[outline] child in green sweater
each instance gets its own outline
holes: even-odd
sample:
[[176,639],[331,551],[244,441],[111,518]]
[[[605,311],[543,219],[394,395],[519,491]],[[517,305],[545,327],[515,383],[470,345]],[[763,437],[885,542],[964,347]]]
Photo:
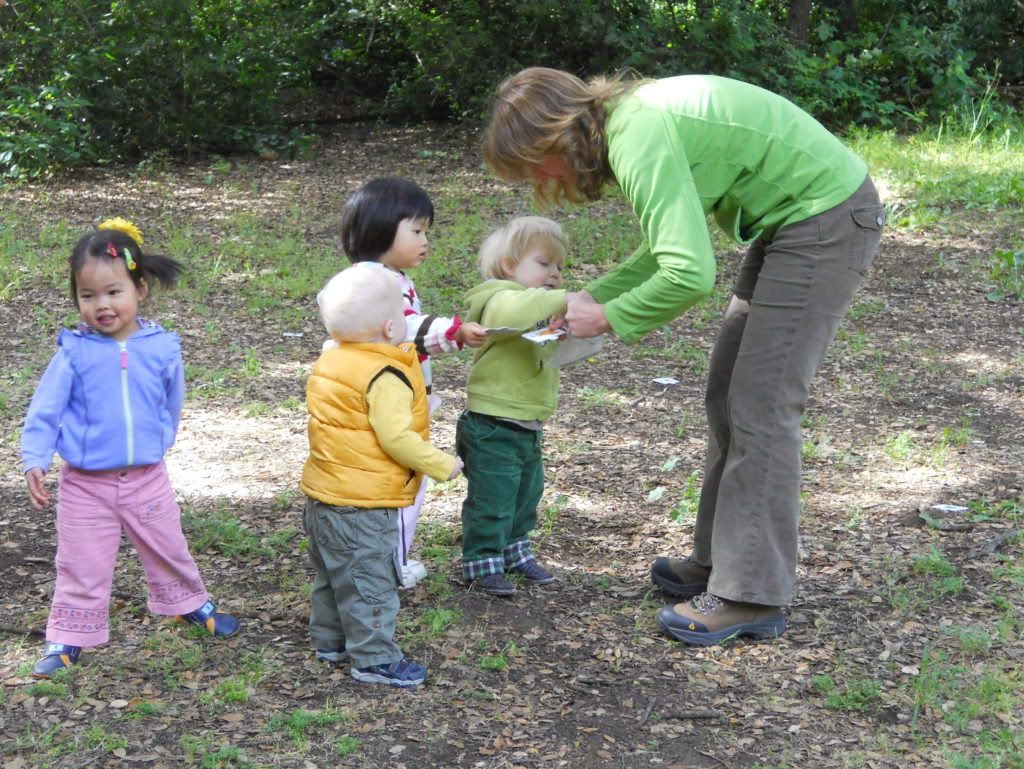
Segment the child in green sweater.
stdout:
[[[463,540],[462,566],[466,583],[492,595],[505,596],[515,593],[515,586],[505,578],[506,573],[520,574],[530,584],[547,585],[556,578],[536,561],[528,535],[536,524],[536,510],[543,492],[542,427],[557,405],[559,369],[547,364],[557,345],[536,343],[515,334],[508,336],[492,336],[475,352],[467,386],[467,407],[457,422],[456,451],[463,460],[469,490],[462,508]],[[516,218],[490,235],[480,249],[479,263],[485,282],[466,292],[467,320],[491,328],[512,328],[523,332],[546,327],[550,318],[566,312],[567,292],[559,288],[568,245],[559,225],[546,218],[531,216]]]

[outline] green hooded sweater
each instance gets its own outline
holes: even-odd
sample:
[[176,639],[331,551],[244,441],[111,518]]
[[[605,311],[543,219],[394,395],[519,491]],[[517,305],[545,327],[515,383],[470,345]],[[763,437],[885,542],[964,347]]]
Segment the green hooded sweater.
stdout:
[[711,215],[728,236],[743,244],[759,239],[769,243],[780,227],[807,219],[846,201],[860,186],[867,176],[867,165],[810,115],[782,97],[750,84],[717,76],[691,75],[658,80],[639,86],[613,106],[605,124],[609,163],[617,184],[638,218],[644,241],[629,259],[585,288],[605,307],[609,323],[618,337],[631,342],[670,321],[713,290],[715,265],[706,217]]
[[[481,414],[526,421],[543,421],[549,418],[557,406],[559,369],[545,364],[556,348],[556,343],[538,344],[517,336],[491,338],[475,351],[467,388],[467,410]],[[566,291],[528,288],[510,280],[489,280],[467,291],[465,298],[468,309],[465,319],[489,327],[513,327],[525,332],[544,325],[552,315],[564,313],[566,309]]]

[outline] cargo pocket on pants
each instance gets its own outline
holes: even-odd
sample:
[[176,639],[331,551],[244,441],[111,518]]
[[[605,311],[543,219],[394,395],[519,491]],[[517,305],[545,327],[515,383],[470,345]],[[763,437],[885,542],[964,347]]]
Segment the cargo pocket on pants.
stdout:
[[866,207],[852,209],[853,228],[849,256],[849,268],[863,276],[867,273],[871,266],[877,253],[881,235],[881,231],[886,221],[886,214],[885,207],[881,205],[875,205]]
[[400,576],[398,570],[395,549],[380,553],[371,561],[358,564],[353,569],[352,578],[361,598],[369,605],[381,604],[394,594],[400,583]]

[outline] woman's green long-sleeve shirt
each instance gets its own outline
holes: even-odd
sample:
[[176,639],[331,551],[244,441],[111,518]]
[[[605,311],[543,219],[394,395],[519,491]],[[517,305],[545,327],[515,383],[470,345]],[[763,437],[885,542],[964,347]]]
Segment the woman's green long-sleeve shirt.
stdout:
[[665,324],[712,291],[715,274],[715,263],[706,218],[710,213],[726,233],[742,244],[758,239],[770,241],[779,227],[803,220],[834,207],[851,196],[868,175],[865,163],[811,116],[782,97],[750,84],[716,76],[690,75],[643,83],[612,108],[605,124],[610,166],[618,185],[638,216],[644,239],[637,251],[617,268],[586,286],[595,299],[604,304],[609,322],[617,336],[631,342]]

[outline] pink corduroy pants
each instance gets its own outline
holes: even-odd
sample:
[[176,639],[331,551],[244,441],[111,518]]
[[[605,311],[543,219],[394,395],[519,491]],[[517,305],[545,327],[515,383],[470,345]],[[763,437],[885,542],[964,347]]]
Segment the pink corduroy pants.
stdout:
[[179,508],[163,462],[151,465],[112,471],[82,471],[65,464],[58,480],[56,582],[46,633],[47,641],[83,647],[105,643],[109,638],[108,616],[114,570],[123,531],[139,554],[148,585],[148,608],[155,614],[172,616],[191,612],[205,604],[208,595],[182,531]]

